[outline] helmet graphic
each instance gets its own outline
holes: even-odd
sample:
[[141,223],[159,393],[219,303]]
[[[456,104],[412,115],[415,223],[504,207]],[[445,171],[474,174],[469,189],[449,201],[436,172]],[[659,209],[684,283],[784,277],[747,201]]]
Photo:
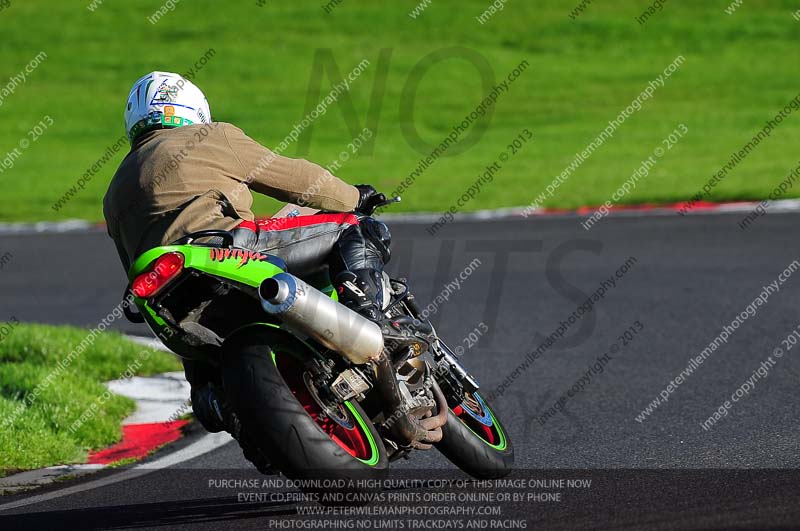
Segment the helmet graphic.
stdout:
[[158,128],[170,128],[199,123],[211,123],[211,115],[207,99],[199,88],[178,74],[166,72],[151,72],[138,80],[133,86],[128,97],[125,115],[126,133],[131,142],[144,132]]

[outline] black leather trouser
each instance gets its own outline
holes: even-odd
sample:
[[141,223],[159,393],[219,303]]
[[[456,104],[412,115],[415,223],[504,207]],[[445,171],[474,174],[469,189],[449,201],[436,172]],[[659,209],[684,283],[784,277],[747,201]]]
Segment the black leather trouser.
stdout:
[[275,255],[286,261],[290,273],[301,276],[318,272],[327,265],[332,279],[345,270],[371,269],[381,271],[390,257],[390,234],[385,224],[370,217],[359,217],[350,213],[332,213],[244,222],[232,231],[234,238],[234,246]]

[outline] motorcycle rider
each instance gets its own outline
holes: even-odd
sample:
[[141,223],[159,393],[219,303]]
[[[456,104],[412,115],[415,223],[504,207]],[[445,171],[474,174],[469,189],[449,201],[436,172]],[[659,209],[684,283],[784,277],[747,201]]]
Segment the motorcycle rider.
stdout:
[[[208,101],[198,87],[178,74],[157,71],[147,74],[135,82],[126,101],[125,122],[131,149],[114,175],[104,199],[103,208],[108,230],[126,270],[139,255],[151,248],[169,244],[182,237],[201,230],[216,229],[232,231],[234,246],[269,253],[285,260],[291,273],[301,275],[326,266],[342,303],[373,321],[382,321],[383,293],[381,280],[383,268],[390,258],[390,234],[385,224],[370,217],[385,197],[369,185],[351,186],[313,162],[281,156],[256,142],[232,124],[212,121]],[[229,431],[239,440],[251,461],[256,452],[247,446],[236,418],[208,367],[186,361],[187,378],[192,386],[192,405],[198,419],[210,432]],[[324,211],[315,215],[258,220],[253,216],[251,191]]]

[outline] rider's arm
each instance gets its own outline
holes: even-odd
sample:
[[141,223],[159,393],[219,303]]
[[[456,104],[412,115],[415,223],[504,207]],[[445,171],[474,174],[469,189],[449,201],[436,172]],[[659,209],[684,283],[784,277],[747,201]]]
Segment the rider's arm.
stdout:
[[242,130],[229,124],[224,124],[224,133],[230,148],[241,164],[244,172],[244,181],[252,190],[280,200],[328,211],[348,212],[354,210],[359,200],[359,191],[353,186],[346,183],[318,165],[303,159],[293,159],[276,154],[248,137]]

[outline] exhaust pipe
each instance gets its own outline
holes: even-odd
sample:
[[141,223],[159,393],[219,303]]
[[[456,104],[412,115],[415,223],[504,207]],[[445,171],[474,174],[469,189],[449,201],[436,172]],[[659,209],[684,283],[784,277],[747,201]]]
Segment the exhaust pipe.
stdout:
[[258,290],[262,306],[266,312],[279,318],[294,332],[311,337],[328,348],[336,351],[355,364],[373,362],[376,378],[375,387],[387,403],[387,410],[394,412],[389,429],[400,444],[426,449],[443,438],[441,427],[447,422],[447,402],[440,388],[433,382],[432,390],[437,404],[437,415],[419,420],[403,410],[404,400],[397,382],[394,367],[384,350],[384,339],[380,326],[333,300],[325,294],[289,273],[281,273],[262,282]]
[[326,347],[338,352],[355,364],[364,364],[380,356],[384,347],[382,330],[378,325],[339,303],[295,276],[288,273],[281,273],[263,281],[259,287],[259,295],[263,309],[269,314],[277,316],[293,331],[311,337]]

